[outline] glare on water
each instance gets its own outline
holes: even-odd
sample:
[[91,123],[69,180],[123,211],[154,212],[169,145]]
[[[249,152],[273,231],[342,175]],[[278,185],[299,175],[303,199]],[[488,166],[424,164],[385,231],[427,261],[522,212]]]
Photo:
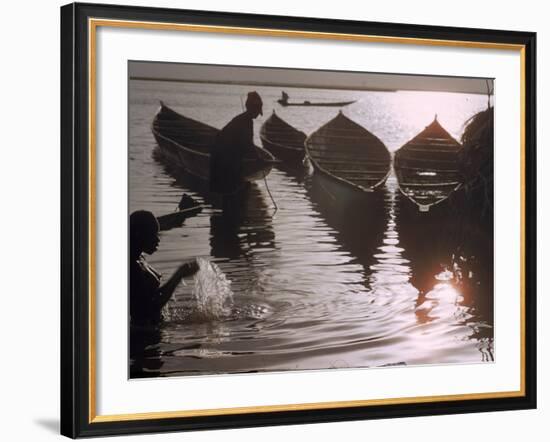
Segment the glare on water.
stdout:
[[[167,308],[166,322],[145,341],[147,345],[131,362],[145,375],[175,375],[348,367],[486,362],[493,360],[492,285],[492,261],[461,233],[465,219],[442,220],[439,228],[409,222],[403,209],[404,203],[393,175],[387,180],[380,202],[343,214],[326,207],[326,201],[313,176],[274,169],[266,180],[279,208],[276,213],[263,182],[253,185],[245,197],[243,215],[229,219],[210,205],[203,192],[183,180],[176,180],[152,156],[155,143],[149,127],[161,100],[181,113],[220,128],[241,111],[241,99],[250,87],[131,80],[130,85],[130,194],[130,210],[147,209],[159,215],[173,211],[184,192],[204,203],[206,208],[179,228],[162,233],[158,251],[147,259],[157,269],[168,277],[183,259],[200,256],[200,272],[180,286]],[[437,117],[441,124],[458,139],[468,118],[486,106],[486,97],[474,95],[420,92],[367,92],[294,89],[286,91],[296,100],[325,101],[358,100],[342,112],[375,134],[394,152]],[[275,102],[281,91],[274,87],[256,87],[264,101],[264,115],[254,121],[257,144],[259,127],[274,109],[286,121],[308,134],[335,116],[338,110],[327,108],[282,108]]]

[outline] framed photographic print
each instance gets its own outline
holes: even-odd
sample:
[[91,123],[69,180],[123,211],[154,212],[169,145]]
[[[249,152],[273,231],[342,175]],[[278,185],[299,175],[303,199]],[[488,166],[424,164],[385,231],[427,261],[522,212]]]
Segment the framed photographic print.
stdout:
[[61,8],[61,125],[62,155],[61,432],[71,437],[289,424],[535,408],[536,404],[535,43],[534,33],[72,3]]

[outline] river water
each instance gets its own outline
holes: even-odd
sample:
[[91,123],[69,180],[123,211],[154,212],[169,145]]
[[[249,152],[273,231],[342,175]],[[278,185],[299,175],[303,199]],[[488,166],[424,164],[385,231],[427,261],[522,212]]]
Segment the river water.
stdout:
[[[276,212],[263,182],[255,183],[244,196],[239,217],[225,217],[192,182],[175,178],[152,155],[156,144],[149,127],[161,100],[180,113],[220,128],[239,112],[250,86],[130,80],[129,133],[130,212],[143,208],[159,215],[173,211],[184,192],[205,204],[204,210],[180,227],[162,233],[158,251],[146,259],[167,278],[184,258],[200,257],[202,268],[198,283],[191,277],[179,286],[165,313],[167,319],[160,329],[143,331],[132,335],[131,377],[293,370],[485,362],[494,361],[493,326],[492,239],[491,235],[472,236],[469,232],[481,230],[464,228],[474,221],[461,215],[428,220],[411,217],[392,174],[381,191],[379,201],[344,213],[332,211],[314,179],[304,171],[272,170],[266,181],[278,207]],[[437,117],[441,124],[458,140],[469,117],[486,107],[485,96],[449,93],[343,91],[288,88],[292,100],[329,101],[358,100],[342,112],[378,136],[393,152]],[[337,114],[336,108],[281,108],[276,102],[282,90],[272,87],[255,87],[264,100],[264,115],[255,120],[256,143],[260,126],[274,109],[287,122],[309,134]]]

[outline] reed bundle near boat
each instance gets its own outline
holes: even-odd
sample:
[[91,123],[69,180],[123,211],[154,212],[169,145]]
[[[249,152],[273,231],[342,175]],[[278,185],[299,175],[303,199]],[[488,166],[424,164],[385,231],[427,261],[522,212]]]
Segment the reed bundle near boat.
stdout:
[[433,122],[411,140],[401,147],[396,153],[394,159],[394,167],[401,193],[416,205],[419,211],[426,212],[432,207],[444,201],[463,184],[462,159],[462,145],[451,136],[439,123],[436,116]]
[[[465,191],[468,202],[471,206],[478,210],[482,218],[492,218],[493,214],[494,184],[494,154],[493,150],[494,140],[494,111],[493,107],[488,107],[487,109],[476,114],[468,120],[462,137],[462,141],[464,148]],[[488,223],[492,226],[492,221]]]

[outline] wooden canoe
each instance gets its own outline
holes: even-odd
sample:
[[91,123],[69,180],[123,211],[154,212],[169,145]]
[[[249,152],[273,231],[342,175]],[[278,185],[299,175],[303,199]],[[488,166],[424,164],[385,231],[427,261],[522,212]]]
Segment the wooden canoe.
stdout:
[[401,193],[416,205],[418,210],[422,212],[427,212],[434,206],[444,201],[463,184],[462,167],[462,146],[439,123],[436,116],[433,122],[411,140],[401,147],[396,153],[394,159],[394,167]]
[[[189,174],[206,181],[210,180],[210,154],[220,130],[206,124],[181,115],[161,102],[161,106],[154,118],[152,125],[152,131],[158,145],[158,152],[163,160],[171,166],[184,171]],[[254,146],[243,160],[243,182],[259,180],[268,175],[276,159],[266,150],[258,146]]]
[[340,102],[311,102],[307,101],[299,102],[291,102],[281,99],[277,100],[280,105],[284,107],[291,106],[302,106],[306,107],[310,106],[317,107],[343,107],[355,103],[356,100]]
[[306,154],[313,167],[315,172],[324,182],[327,189],[335,199],[348,199],[349,193],[369,193],[383,185],[389,175],[391,167],[391,155],[381,140],[364,128],[348,118],[340,111],[337,116],[309,136],[305,141]]
[[272,115],[263,123],[260,132],[260,136],[263,147],[271,153],[278,159],[289,165],[301,165],[305,155],[304,143],[306,139],[306,134],[292,126],[282,119],[273,111]]

